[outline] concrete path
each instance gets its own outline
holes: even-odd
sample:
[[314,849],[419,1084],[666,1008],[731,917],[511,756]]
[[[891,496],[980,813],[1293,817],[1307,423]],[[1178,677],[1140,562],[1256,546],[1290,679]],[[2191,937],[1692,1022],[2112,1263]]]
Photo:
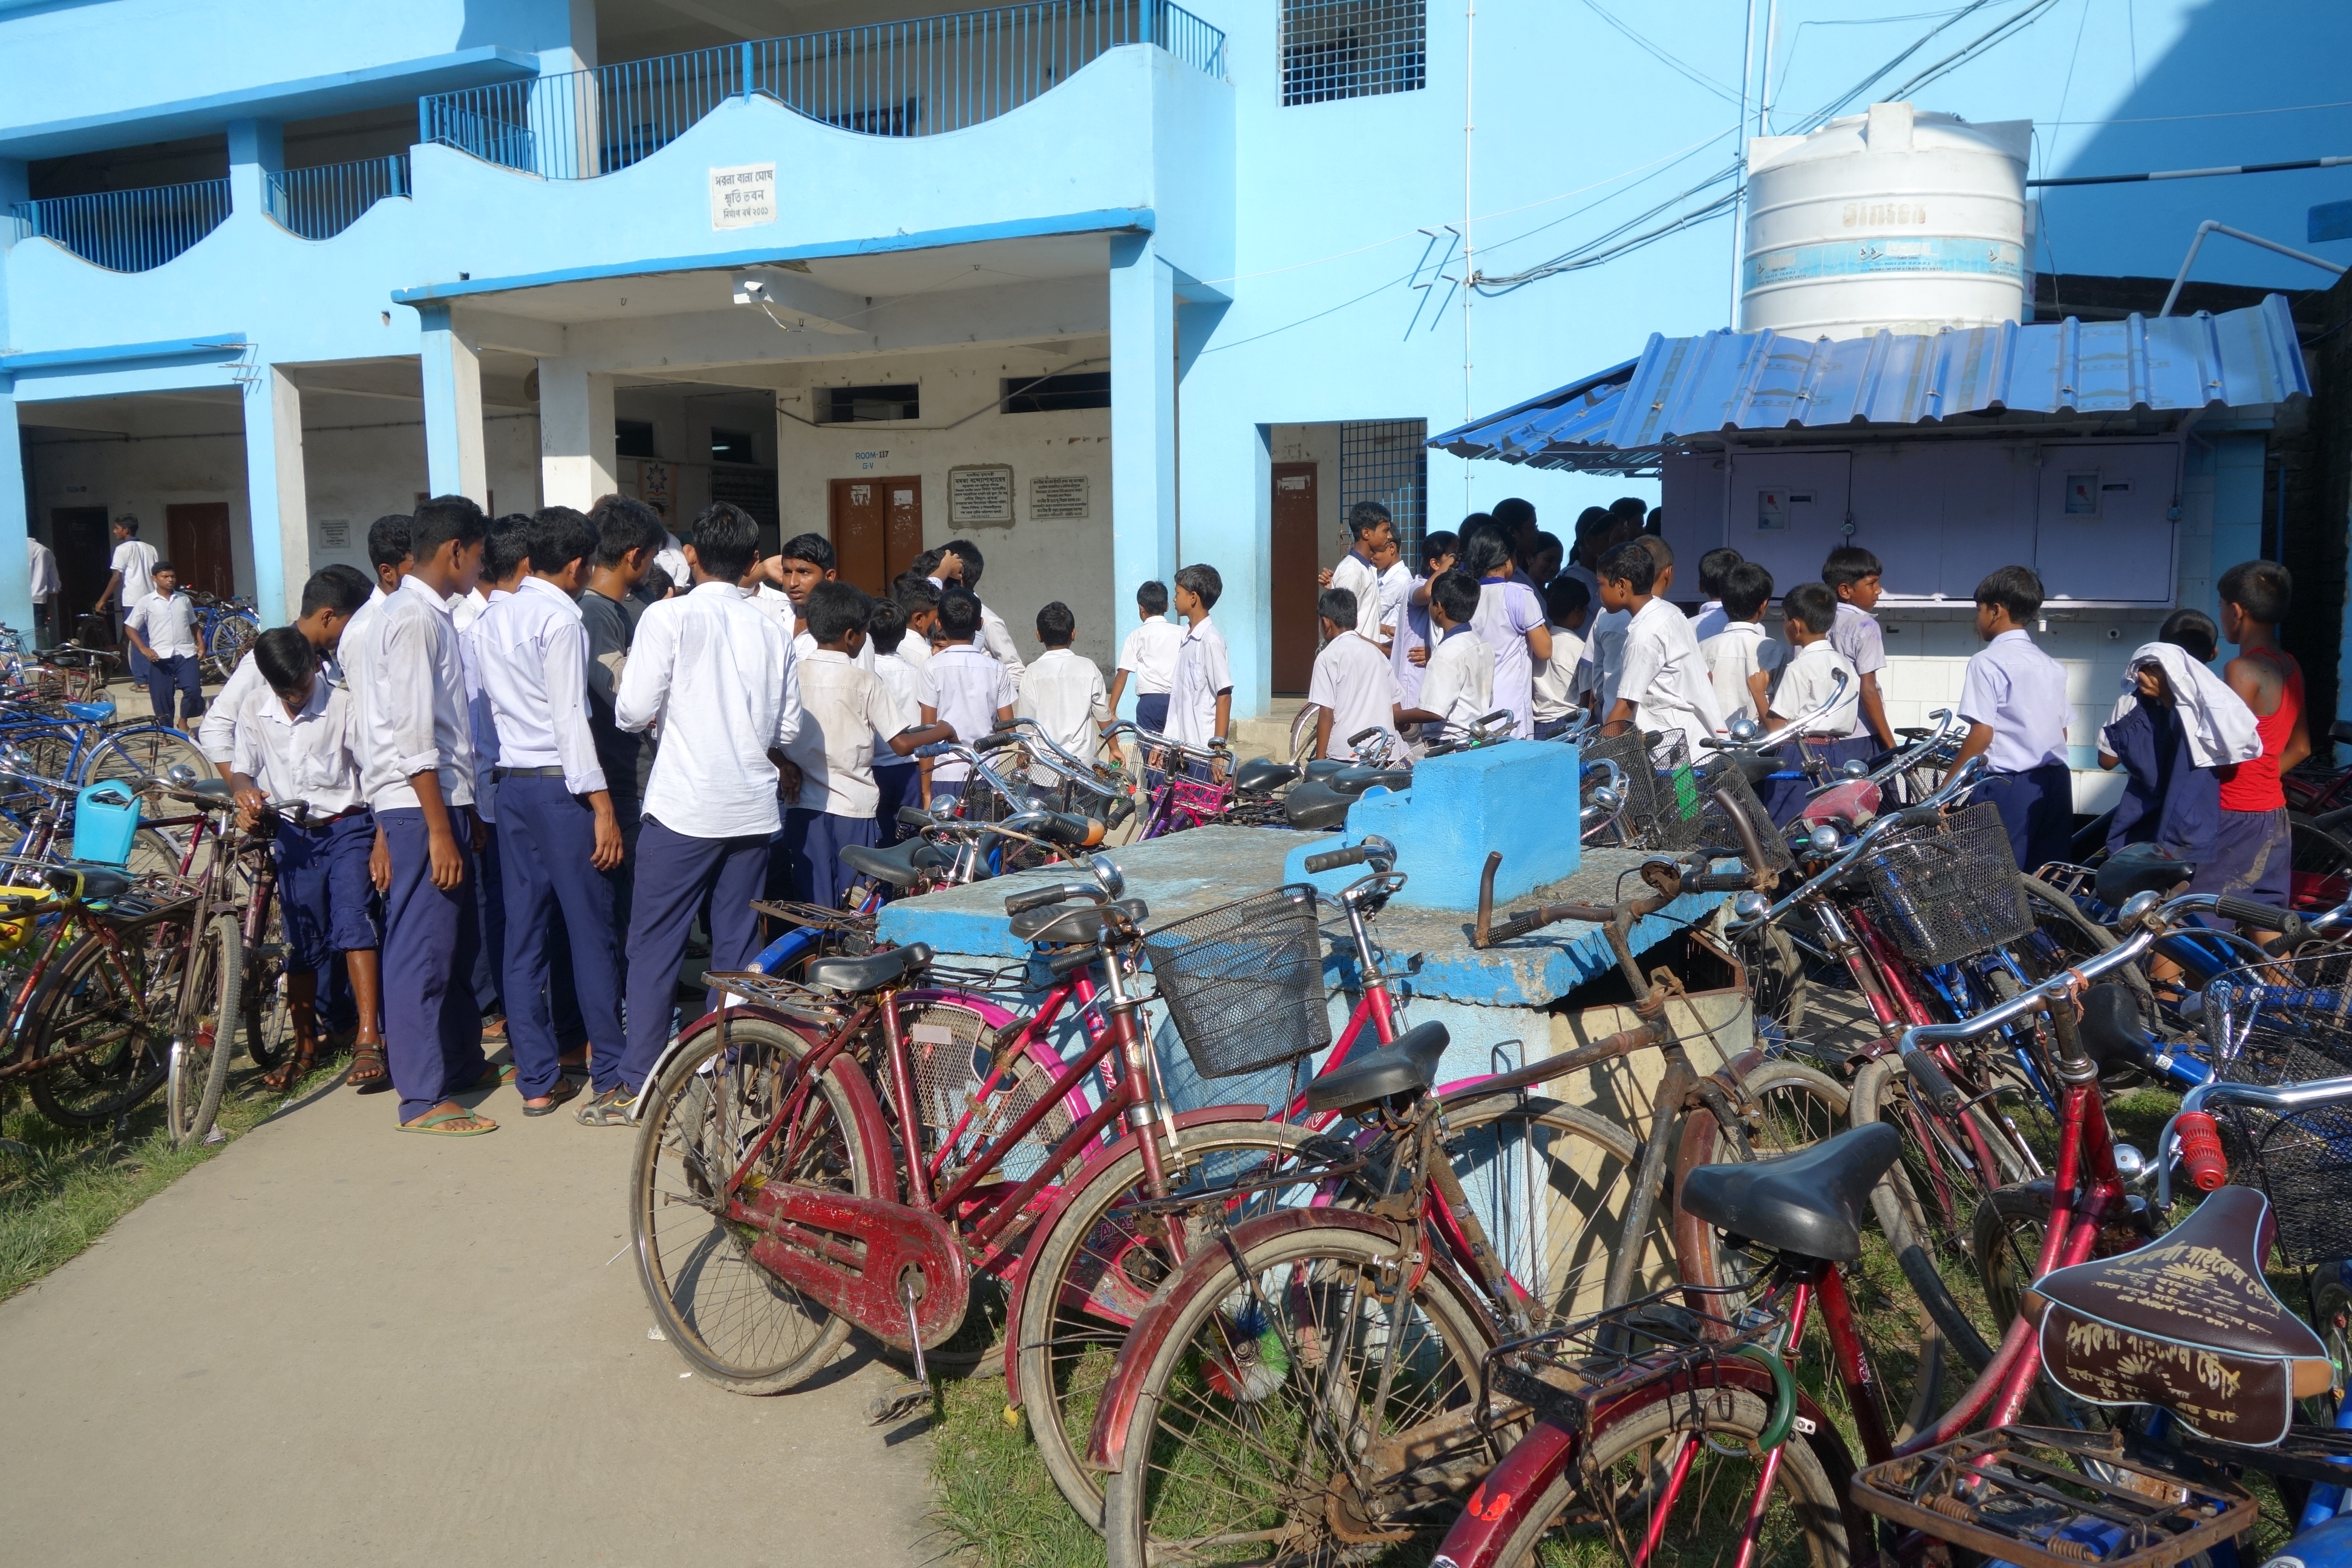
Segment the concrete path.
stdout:
[[511,1088],[478,1097],[501,1130],[480,1139],[438,1140],[395,1132],[393,1099],[335,1089],[265,1125],[128,1216],[97,1247],[0,1309],[0,1445],[8,1457],[0,1521],[7,1560],[24,1563],[779,1564],[923,1563],[941,1553],[926,1523],[929,1445],[920,1420],[891,1430],[865,1425],[865,1399],[901,1375],[851,1347],[815,1387],[765,1400],[735,1395],[691,1376],[668,1344],[648,1341],[649,1312],[625,1246],[624,1184],[634,1132],[525,1117]]

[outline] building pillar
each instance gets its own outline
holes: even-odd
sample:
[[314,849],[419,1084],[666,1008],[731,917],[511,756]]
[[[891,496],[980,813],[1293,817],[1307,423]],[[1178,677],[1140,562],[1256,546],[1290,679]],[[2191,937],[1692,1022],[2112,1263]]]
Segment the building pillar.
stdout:
[[26,562],[29,516],[27,480],[16,402],[11,379],[0,374],[0,622],[23,633],[27,646],[37,646],[40,629],[34,617],[28,569],[6,569],[5,563]]
[[262,215],[271,213],[269,177],[284,169],[282,123],[276,121],[248,119],[228,121],[227,129],[233,211],[238,214]]
[[248,521],[254,575],[254,602],[264,626],[289,624],[299,616],[300,590],[310,574],[310,540],[300,392],[282,366],[264,365],[245,394],[245,436]]
[[422,382],[428,463],[428,489],[433,495],[463,494],[487,508],[488,492],[478,345],[453,326],[449,306],[429,305],[422,308]]
[[544,359],[538,362],[542,500],[546,506],[569,506],[584,512],[616,488],[614,377],[583,371],[574,361]]
[[1158,256],[1152,235],[1122,234],[1112,237],[1109,280],[1114,601],[1107,609],[1111,625],[1125,626],[1133,617],[1136,589],[1145,581],[1158,579],[1172,587],[1177,560],[1175,300],[1173,270]]

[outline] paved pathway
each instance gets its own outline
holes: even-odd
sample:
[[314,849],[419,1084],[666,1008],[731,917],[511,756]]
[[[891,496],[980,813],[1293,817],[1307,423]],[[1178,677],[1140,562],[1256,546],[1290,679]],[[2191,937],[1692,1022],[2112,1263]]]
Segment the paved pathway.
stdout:
[[648,1309],[627,1256],[623,1185],[633,1133],[524,1116],[511,1088],[483,1097],[501,1130],[482,1139],[440,1140],[395,1133],[392,1099],[336,1089],[259,1129],[129,1215],[97,1247],[0,1309],[1,1542],[20,1563],[783,1564],[920,1563],[942,1551],[927,1526],[929,1444],[920,1426],[868,1428],[864,1401],[900,1374],[852,1351],[813,1389],[765,1400],[734,1395],[691,1377],[669,1345],[647,1341]]

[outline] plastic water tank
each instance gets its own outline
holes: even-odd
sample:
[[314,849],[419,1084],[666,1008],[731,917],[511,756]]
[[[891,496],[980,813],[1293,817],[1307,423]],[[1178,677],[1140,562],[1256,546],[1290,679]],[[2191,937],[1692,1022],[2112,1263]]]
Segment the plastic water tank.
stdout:
[[1872,104],[1866,113],[1837,119],[1807,136],[1752,138],[1748,152],[1748,213],[1742,263],[1741,327],[1807,337],[1853,338],[1883,330],[1914,333],[2026,320],[2031,278],[2024,184],[2032,121],[1969,124],[1952,115],[1916,112],[1910,102]]

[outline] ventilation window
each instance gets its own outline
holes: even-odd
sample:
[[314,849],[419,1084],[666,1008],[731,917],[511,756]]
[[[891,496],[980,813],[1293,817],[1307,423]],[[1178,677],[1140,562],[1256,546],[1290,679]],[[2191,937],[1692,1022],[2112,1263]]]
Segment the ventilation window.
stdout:
[[1064,374],[1041,377],[1007,377],[1002,381],[1003,411],[1009,415],[1110,408],[1111,405],[1111,380],[1108,372]]
[[1425,0],[1284,0],[1281,14],[1282,104],[1291,106],[1423,89],[1426,79]]
[[838,423],[912,420],[919,417],[919,386],[914,384],[822,388],[816,391],[816,408],[820,423]]
[[620,419],[615,424],[615,456],[624,458],[654,458],[659,457],[656,445],[654,426],[648,421]]
[[710,435],[710,456],[713,462],[751,465],[757,461],[751,433],[744,431],[712,428]]

